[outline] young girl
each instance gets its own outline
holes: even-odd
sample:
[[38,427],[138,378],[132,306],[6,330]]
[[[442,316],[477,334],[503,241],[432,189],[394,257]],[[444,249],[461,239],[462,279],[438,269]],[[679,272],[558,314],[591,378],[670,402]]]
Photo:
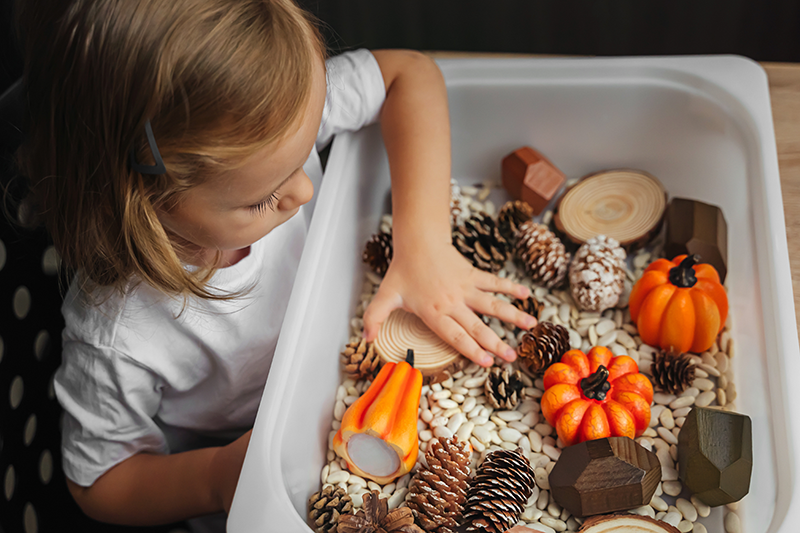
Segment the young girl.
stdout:
[[512,361],[515,353],[474,314],[479,311],[528,329],[536,320],[491,295],[499,292],[527,298],[528,289],[475,269],[452,247],[449,220],[450,145],[446,90],[436,64],[416,52],[358,50],[328,60],[315,25],[289,0],[25,0],[18,5],[26,55],[28,135],[19,157],[21,170],[30,180],[35,213],[46,223],[65,264],[77,271],[64,302],[63,362],[54,385],[63,410],[63,465],[71,492],[86,514],[103,521],[128,524],[157,524],[229,510],[292,285],[303,246],[315,181],[322,175],[317,152],[337,133],[380,121],[392,177],[394,259],[374,300],[364,316],[366,339],[372,340],[389,312],[400,307],[417,314],[440,336],[473,361],[490,366],[494,355]]

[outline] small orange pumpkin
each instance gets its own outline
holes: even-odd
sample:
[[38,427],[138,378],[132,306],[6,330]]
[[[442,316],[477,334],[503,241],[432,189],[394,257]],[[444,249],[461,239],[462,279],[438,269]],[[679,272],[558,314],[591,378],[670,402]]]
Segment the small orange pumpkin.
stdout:
[[413,367],[413,350],[408,350],[406,361],[385,363],[377,376],[365,393],[348,408],[342,419],[341,426],[333,440],[333,446],[336,453],[346,460],[348,469],[357,475],[371,479],[382,485],[388,483],[410,471],[415,465],[419,449],[417,426],[419,404],[421,395],[422,373]]
[[679,255],[672,260],[658,259],[649,265],[640,279],[632,289],[629,300],[631,318],[637,324],[639,335],[645,343],[681,353],[690,351],[698,354],[709,349],[724,326],[728,311],[727,294],[715,269],[710,264],[698,264],[700,258],[696,255]]
[[579,350],[570,350],[562,356],[561,361],[550,366],[543,376],[545,391],[541,401],[542,412],[549,424],[556,429],[559,437],[566,447],[585,441],[615,436],[639,437],[650,424],[650,407],[653,397],[653,388],[648,378],[639,372],[637,363],[629,356],[615,356],[607,347],[595,346],[586,354]]

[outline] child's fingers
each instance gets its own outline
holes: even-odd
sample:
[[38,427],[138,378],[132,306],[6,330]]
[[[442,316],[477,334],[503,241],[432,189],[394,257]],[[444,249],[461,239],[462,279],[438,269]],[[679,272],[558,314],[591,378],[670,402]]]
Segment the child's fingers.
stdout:
[[489,293],[480,291],[472,291],[466,299],[467,305],[476,312],[496,317],[505,322],[511,323],[523,329],[527,330],[533,327],[537,324],[537,320],[530,315],[521,311],[509,303],[501,300]]
[[499,338],[497,334],[482,321],[475,314],[472,310],[465,306],[462,306],[453,312],[452,316],[468,333],[473,338],[485,349],[495,354],[499,357],[507,361],[513,361],[516,357],[516,352]]
[[476,287],[484,291],[496,293],[503,293],[520,299],[524,299],[530,297],[530,290],[523,285],[511,282],[510,280],[498,277],[490,273],[483,271],[479,271],[476,275]]
[[463,355],[474,362],[482,366],[487,367],[492,366],[494,359],[491,354],[482,349],[463,327],[451,317],[446,315],[438,315],[429,320],[424,320],[433,332]]
[[373,341],[378,335],[381,325],[388,317],[392,311],[402,306],[402,299],[398,293],[390,293],[381,287],[365,311],[363,317],[364,324],[363,329],[363,335],[367,342]]

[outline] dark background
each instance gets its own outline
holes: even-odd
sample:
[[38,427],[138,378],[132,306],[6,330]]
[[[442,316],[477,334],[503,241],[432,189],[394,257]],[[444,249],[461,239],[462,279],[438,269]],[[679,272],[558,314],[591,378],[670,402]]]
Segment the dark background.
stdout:
[[[553,54],[606,55],[740,54],[756,60],[800,62],[800,0],[400,0],[299,0],[300,4],[319,17],[323,23],[328,44],[333,52],[356,47],[381,48],[397,47],[428,50],[476,51]],[[12,0],[0,0],[0,92],[22,73],[19,52],[12,44],[11,11]]]

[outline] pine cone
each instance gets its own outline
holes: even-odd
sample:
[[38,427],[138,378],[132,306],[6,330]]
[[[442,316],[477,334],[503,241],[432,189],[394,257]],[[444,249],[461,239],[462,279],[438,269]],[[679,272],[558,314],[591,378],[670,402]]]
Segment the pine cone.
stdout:
[[521,225],[517,233],[516,254],[531,276],[534,282],[548,288],[554,287],[560,284],[565,278],[570,260],[570,256],[566,251],[564,246],[557,236],[544,225],[531,221],[527,221]]
[[310,497],[308,504],[309,514],[309,520],[317,533],[337,533],[337,525],[341,516],[351,512],[353,507],[350,497],[344,489],[328,486],[321,491],[314,494]]
[[617,305],[624,288],[626,253],[615,239],[600,235],[586,241],[578,250],[569,268],[570,285],[573,298],[581,310],[600,312]]
[[520,363],[532,374],[541,373],[552,364],[559,361],[564,353],[570,349],[569,332],[565,327],[551,322],[541,322],[528,332],[524,333],[516,349]]
[[692,357],[688,354],[684,353],[682,354],[659,352],[655,356],[651,369],[656,388],[672,394],[680,394],[690,387],[695,377],[695,372],[696,366],[692,361]]
[[392,233],[381,232],[372,236],[366,244],[362,255],[363,261],[373,269],[379,276],[384,276],[391,262],[393,256]]
[[503,237],[511,243],[515,243],[518,230],[521,225],[526,222],[531,220],[534,214],[533,208],[524,201],[519,200],[507,202],[501,209],[498,215],[498,227]]
[[497,272],[503,267],[510,256],[510,247],[506,239],[502,236],[493,219],[485,213],[474,214],[453,232],[453,243],[456,248],[479,269],[493,273]]
[[512,372],[505,368],[494,366],[490,371],[485,382],[485,394],[489,404],[496,409],[510,410],[515,408],[519,402],[523,387],[520,371],[516,370]]
[[532,296],[531,296],[524,300],[516,299],[512,302],[513,306],[522,311],[538,319],[542,309],[544,308],[544,304],[540,301]]
[[417,522],[427,533],[455,533],[466,499],[470,470],[471,450],[468,443],[458,441],[457,436],[450,439],[440,438],[431,442],[425,458],[428,467],[422,466],[412,480],[406,501],[408,506],[414,513]]
[[535,483],[533,470],[528,460],[519,448],[515,451],[501,450],[490,453],[478,469],[476,476],[470,484],[464,514],[464,521],[467,532],[502,533],[517,521],[533,491]]
[[345,373],[347,377],[356,381],[364,378],[372,380],[376,375],[380,365],[381,360],[374,348],[373,343],[366,342],[363,338],[360,341],[348,343],[341,355],[341,360]]
[[395,509],[390,512],[388,508],[388,500],[380,498],[378,491],[374,490],[363,495],[363,505],[357,514],[346,514],[341,516],[338,525],[338,533],[426,533],[415,525],[413,513],[408,507]]

